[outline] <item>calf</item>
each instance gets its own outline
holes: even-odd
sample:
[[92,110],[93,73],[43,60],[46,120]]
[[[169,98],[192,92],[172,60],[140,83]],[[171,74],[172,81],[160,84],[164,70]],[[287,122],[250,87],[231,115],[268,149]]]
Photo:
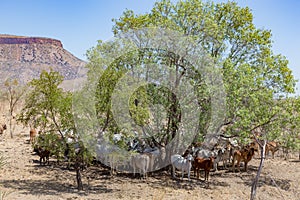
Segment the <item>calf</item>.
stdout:
[[255,151],[253,147],[249,148],[242,148],[244,149],[234,151],[233,155],[233,159],[232,164],[233,172],[235,172],[235,161],[237,161],[238,171],[240,171],[240,162],[243,161],[244,163],[244,168],[246,172],[247,170],[247,165],[248,163],[252,158],[254,154],[254,150]]
[[192,163],[191,163],[193,159],[192,155],[189,154],[186,159],[180,155],[176,154],[171,156],[171,162],[173,169],[173,176],[175,179],[175,169],[181,170],[182,174],[182,180],[184,176],[185,171],[186,172],[188,173],[188,179],[190,182],[190,173],[192,165]]
[[199,179],[200,169],[204,169],[205,175],[204,181],[207,181],[208,182],[209,173],[212,168],[213,170],[214,164],[214,157],[204,158],[197,157],[197,159],[196,157],[193,163],[194,168],[197,173],[197,179]]

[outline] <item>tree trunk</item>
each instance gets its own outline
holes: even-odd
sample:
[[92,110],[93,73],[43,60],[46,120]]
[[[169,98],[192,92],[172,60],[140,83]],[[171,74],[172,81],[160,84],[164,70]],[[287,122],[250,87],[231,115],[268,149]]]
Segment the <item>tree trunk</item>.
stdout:
[[12,139],[13,137],[13,129],[12,125],[13,127],[12,122],[12,113],[10,112],[9,122],[10,126],[9,124],[10,128],[10,135]]
[[258,182],[263,166],[265,158],[265,152],[266,144],[266,140],[264,140],[264,142],[262,146],[260,144],[261,156],[260,163],[257,174],[252,184],[251,191],[251,193],[250,200],[254,200],[256,195],[256,191]]

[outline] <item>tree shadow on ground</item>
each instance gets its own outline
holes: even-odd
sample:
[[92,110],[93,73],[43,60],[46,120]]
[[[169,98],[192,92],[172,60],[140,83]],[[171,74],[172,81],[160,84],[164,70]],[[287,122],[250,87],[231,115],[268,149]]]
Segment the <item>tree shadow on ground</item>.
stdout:
[[[278,188],[282,190],[288,191],[291,187],[290,180],[286,179],[281,179],[272,177],[269,175],[260,175],[257,187],[263,187],[261,186],[266,185]],[[244,184],[245,184],[251,187],[253,182],[253,179],[244,179]]]
[[121,184],[127,183],[129,182],[133,184],[137,184],[145,183],[150,187],[158,189],[165,188],[169,188],[177,190],[178,189],[191,190],[199,188],[204,188],[209,189],[209,188],[217,186],[227,187],[231,186],[226,182],[216,180],[212,177],[217,176],[219,176],[212,173],[210,173],[209,178],[209,182],[205,181],[204,180],[204,173],[202,170],[200,179],[195,178],[192,171],[190,177],[190,179],[192,180],[188,181],[187,174],[185,174],[183,180],[181,178],[181,173],[177,174],[175,178],[172,177],[170,172],[168,171],[159,171],[161,172],[157,172],[151,173],[151,175],[147,177],[149,178],[144,178],[138,174],[135,175],[135,176],[131,173],[127,173],[125,172],[121,173],[119,172],[116,176],[112,178],[114,182]]
[[[74,193],[78,192],[76,188],[72,185],[58,181],[54,180],[2,180],[0,183],[1,184],[6,188],[8,188],[17,191],[22,194],[28,195],[29,194],[37,196],[42,195],[57,195],[60,193]],[[112,191],[111,189],[107,189],[105,186],[95,185],[88,191],[97,191],[97,193],[108,193]],[[83,193],[79,193],[84,196],[88,194],[84,192]],[[86,183],[83,187],[87,187]]]
[[[195,177],[193,170],[191,173],[191,181],[188,181],[186,173],[183,180],[181,180],[181,172],[177,173],[176,178],[172,178],[170,171],[162,171],[150,173],[147,179],[143,179],[138,173],[134,177],[132,173],[123,172],[119,172],[115,175],[111,176],[109,168],[105,168],[98,166],[92,166],[82,172],[83,176],[84,191],[78,194],[82,196],[90,194],[99,194],[104,193],[121,194],[128,184],[133,184],[138,188],[143,189],[145,183],[149,187],[158,189],[169,188],[172,190],[177,190],[181,189],[186,190],[193,190],[202,188],[209,189],[213,189],[217,187],[222,187],[226,188],[230,187],[230,182],[225,180],[235,177],[239,177],[240,183],[251,187],[252,182],[256,174],[257,170],[256,166],[249,165],[247,173],[243,171],[243,167],[241,167],[241,172],[233,172],[229,170],[221,170],[209,173],[209,184],[204,179],[204,173],[202,170],[200,180]],[[6,188],[10,188],[24,194],[39,195],[58,195],[60,192],[65,193],[77,193],[75,172],[72,170],[67,170],[61,165],[57,165],[53,162],[45,166],[40,166],[38,161],[31,172],[37,175],[44,176],[39,180],[2,180],[0,183]],[[289,190],[290,186],[289,180],[273,179],[265,175],[261,175],[258,186],[267,185],[278,187],[284,190]],[[109,187],[114,184],[119,187]],[[138,197],[139,193],[134,194]]]
[[[239,172],[232,172],[232,170],[231,169],[226,171],[223,173],[222,174],[223,177],[229,177],[227,178],[234,177],[238,177],[243,181],[241,181],[238,183],[244,184],[250,187],[251,187],[258,170],[258,167],[256,166],[249,165],[248,168],[247,172],[245,172],[243,166],[241,166],[241,171]],[[258,187],[260,187],[264,185],[266,185],[282,189],[283,190],[288,191],[290,188],[291,187],[290,180],[286,179],[280,179],[269,176],[271,175],[266,175],[262,173],[259,178],[258,185]]]
[[[275,178],[270,175],[265,175],[267,174],[262,173],[259,178],[259,179],[257,187],[261,187],[264,185],[266,185],[282,189],[283,190],[288,191],[290,188],[291,187],[290,180],[286,179],[283,179]],[[240,183],[248,186],[251,187],[256,176],[258,169],[258,167],[254,166],[249,166],[247,172],[242,171],[237,173],[231,173],[232,176],[239,176],[242,180]]]
[[[30,172],[36,175],[41,176],[41,180],[1,180],[0,183],[4,188],[12,189],[12,190],[22,194],[28,195],[28,194],[36,196],[43,195],[58,195],[61,193],[73,194],[76,193],[82,196],[86,196],[90,193],[95,193],[99,194],[104,193],[119,192],[119,189],[115,189],[113,190],[102,184],[97,182],[93,181],[94,183],[90,186],[90,181],[93,177],[84,177],[83,184],[84,191],[78,191],[76,186],[76,176],[74,170],[68,170],[62,166],[54,162],[50,162],[50,165],[39,165],[39,161],[32,161],[36,164]],[[97,173],[97,179],[105,179],[107,176],[107,172],[103,170],[97,170],[93,169],[94,173]],[[87,173],[84,170],[83,174]]]
[[300,159],[298,160],[292,160],[288,162],[291,162],[298,163],[299,162],[300,164]]

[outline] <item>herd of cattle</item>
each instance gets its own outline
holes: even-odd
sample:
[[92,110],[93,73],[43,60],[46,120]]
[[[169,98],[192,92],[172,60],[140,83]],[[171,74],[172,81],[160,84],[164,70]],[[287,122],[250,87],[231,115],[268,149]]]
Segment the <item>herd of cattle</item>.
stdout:
[[[186,151],[185,155],[171,155],[171,161],[174,171],[176,167],[176,169],[181,170],[182,176],[183,179],[184,173],[188,173],[188,178],[190,181],[190,173],[193,168],[194,172],[194,176],[196,172],[199,180],[199,170],[202,169],[205,171],[204,181],[208,181],[209,171],[218,171],[219,163],[222,162],[223,164],[222,168],[232,170],[230,171],[235,172],[237,166],[237,169],[240,173],[240,165],[242,161],[244,166],[244,171],[247,171],[248,164],[254,156],[255,152],[259,155],[260,148],[257,142],[253,141],[246,145],[238,145],[236,141],[226,138],[218,137],[218,143],[211,149],[203,148],[203,145],[197,145],[191,146],[190,150]],[[275,152],[279,150],[279,143],[272,141],[266,143],[265,155],[268,155],[271,150],[272,154],[273,159]]]
[[[187,172],[188,180],[190,180],[190,174],[193,169],[195,175],[199,179],[200,170],[204,170],[204,181],[208,181],[210,171],[216,171],[221,168],[219,165],[222,161],[222,169],[228,169],[234,172],[237,170],[240,171],[240,164],[243,163],[244,171],[247,171],[247,167],[255,153],[259,154],[260,150],[258,143],[254,140],[246,145],[239,145],[235,139],[218,136],[217,141],[214,145],[209,148],[207,145],[199,143],[194,143],[182,154],[170,153],[163,147],[156,147],[152,148],[148,147],[142,147],[138,142],[129,144],[129,157],[124,156],[120,159],[120,153],[118,153],[115,146],[106,146],[99,142],[96,146],[96,155],[95,159],[99,160],[105,164],[110,166],[112,174],[116,170],[131,170],[135,176],[136,171],[144,177],[147,178],[147,172],[159,170],[159,163],[164,162],[168,164],[171,164],[173,177],[175,177],[176,169],[181,171],[182,180]],[[36,145],[34,150],[40,158],[40,163],[49,164],[49,158],[51,155],[51,150]],[[266,144],[265,154],[268,155],[271,151],[274,159],[274,153],[279,150],[279,145],[276,141],[271,141]],[[39,135],[35,129],[31,129],[29,134],[31,144],[35,143],[36,139]],[[1,135],[6,128],[6,125],[0,127]],[[75,139],[71,141],[67,140],[71,143],[76,143]]]

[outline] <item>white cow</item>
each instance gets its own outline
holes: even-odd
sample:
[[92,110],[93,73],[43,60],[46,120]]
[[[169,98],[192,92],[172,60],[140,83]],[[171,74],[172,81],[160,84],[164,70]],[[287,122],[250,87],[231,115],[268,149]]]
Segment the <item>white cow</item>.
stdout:
[[131,158],[131,164],[133,168],[133,172],[135,176],[136,169],[138,169],[140,174],[144,175],[143,176],[143,178],[147,178],[147,172],[149,168],[150,161],[150,157],[146,154],[142,154],[136,153],[137,154],[133,154]]
[[175,168],[179,170],[181,170],[182,174],[182,180],[184,176],[185,171],[186,172],[188,173],[188,179],[190,182],[190,173],[192,165],[192,161],[193,159],[192,155],[189,154],[187,157],[188,158],[185,158],[178,154],[176,154],[171,156],[171,162],[173,169],[173,176],[175,179]]

